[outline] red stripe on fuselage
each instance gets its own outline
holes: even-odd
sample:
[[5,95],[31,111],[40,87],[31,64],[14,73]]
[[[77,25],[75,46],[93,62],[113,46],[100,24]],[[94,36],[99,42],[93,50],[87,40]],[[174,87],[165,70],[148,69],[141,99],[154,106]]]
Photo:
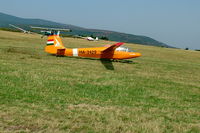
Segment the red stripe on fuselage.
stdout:
[[54,41],[54,39],[50,39],[47,41]]

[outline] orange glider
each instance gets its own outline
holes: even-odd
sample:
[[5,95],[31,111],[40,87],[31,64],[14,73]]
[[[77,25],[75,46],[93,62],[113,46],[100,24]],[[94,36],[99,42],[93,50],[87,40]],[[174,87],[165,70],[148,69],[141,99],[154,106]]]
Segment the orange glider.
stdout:
[[107,47],[103,47],[87,48],[75,48],[71,49],[69,48],[65,48],[63,44],[59,35],[60,34],[53,34],[48,36],[47,46],[45,47],[45,51],[48,53],[60,56],[69,56],[93,58],[106,59],[112,59],[117,60],[134,58],[142,56],[141,55],[140,53],[134,52],[125,47],[120,46],[124,44],[125,43],[117,43]]

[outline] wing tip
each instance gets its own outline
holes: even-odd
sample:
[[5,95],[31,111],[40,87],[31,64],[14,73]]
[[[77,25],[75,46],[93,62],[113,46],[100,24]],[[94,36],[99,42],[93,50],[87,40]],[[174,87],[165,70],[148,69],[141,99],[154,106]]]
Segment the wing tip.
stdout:
[[124,44],[124,42],[120,42],[115,44],[116,46],[120,46]]

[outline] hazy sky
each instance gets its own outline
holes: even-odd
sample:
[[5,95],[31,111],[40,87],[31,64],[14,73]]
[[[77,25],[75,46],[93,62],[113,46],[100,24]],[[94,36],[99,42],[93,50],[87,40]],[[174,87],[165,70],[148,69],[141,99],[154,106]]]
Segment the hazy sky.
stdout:
[[70,24],[87,28],[100,29],[111,30],[139,35],[143,35],[148,36],[172,46],[183,48],[188,47],[194,49],[200,49],[200,0],[0,0],[0,12],[6,13],[17,16],[27,18],[38,18],[50,20],[67,24]]

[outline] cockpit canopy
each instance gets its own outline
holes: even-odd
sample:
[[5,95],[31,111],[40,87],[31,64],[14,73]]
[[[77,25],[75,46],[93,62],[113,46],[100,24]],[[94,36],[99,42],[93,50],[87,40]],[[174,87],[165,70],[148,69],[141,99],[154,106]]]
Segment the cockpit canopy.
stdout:
[[116,51],[131,52],[135,52],[134,51],[127,47],[121,46],[117,48],[116,47]]

